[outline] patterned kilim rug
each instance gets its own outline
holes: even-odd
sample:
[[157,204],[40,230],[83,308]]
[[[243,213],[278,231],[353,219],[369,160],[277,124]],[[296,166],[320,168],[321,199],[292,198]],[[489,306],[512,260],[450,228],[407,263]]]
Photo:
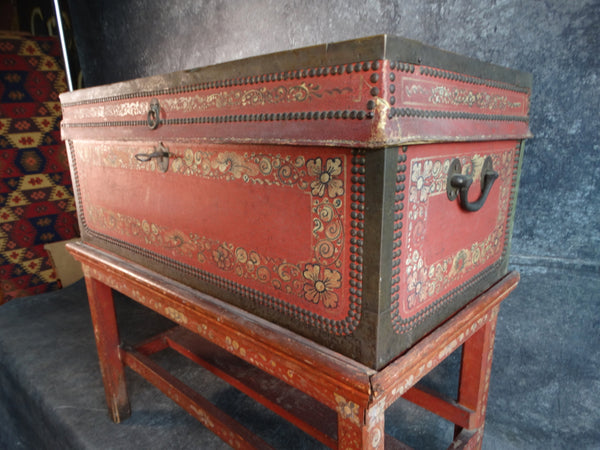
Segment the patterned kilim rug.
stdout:
[[74,238],[78,233],[71,182],[64,144],[60,138],[60,125],[61,111],[58,94],[66,90],[65,74],[61,66],[61,50],[57,39],[4,32],[0,32],[0,284],[2,295],[0,304],[16,297],[32,295],[60,288],[60,284],[43,244]]

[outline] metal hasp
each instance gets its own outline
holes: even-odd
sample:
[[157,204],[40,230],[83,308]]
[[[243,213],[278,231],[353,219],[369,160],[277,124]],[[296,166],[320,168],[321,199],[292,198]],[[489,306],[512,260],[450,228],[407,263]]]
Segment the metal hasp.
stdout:
[[449,200],[454,201],[458,195],[461,208],[469,212],[474,212],[479,210],[483,206],[492,187],[495,181],[499,176],[497,172],[493,170],[493,163],[491,157],[488,156],[484,162],[481,173],[481,196],[475,201],[471,203],[468,199],[468,191],[473,181],[472,177],[461,173],[462,169],[461,162],[457,159],[453,160],[448,171],[447,188],[447,195]]
[[143,162],[148,162],[155,158],[157,159],[157,165],[158,169],[162,172],[167,172],[169,164],[169,160],[170,154],[167,148],[160,142],[155,152],[144,154],[145,153],[136,154],[135,157],[138,161]]

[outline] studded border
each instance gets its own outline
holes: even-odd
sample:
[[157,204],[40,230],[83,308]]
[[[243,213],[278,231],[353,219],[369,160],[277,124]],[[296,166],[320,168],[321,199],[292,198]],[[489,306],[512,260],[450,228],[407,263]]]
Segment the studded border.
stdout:
[[391,307],[392,309],[392,324],[395,325],[398,319],[398,314],[400,298],[400,287],[402,259],[402,233],[404,214],[405,185],[407,165],[406,166],[407,156],[407,146],[403,146],[398,155],[397,164],[397,170],[395,188],[394,217],[393,230],[392,253]]
[[429,110],[423,110],[411,108],[390,108],[388,114],[388,118],[401,117],[412,117],[430,119],[459,119],[485,121],[499,121],[520,122],[529,123],[529,116],[498,115],[491,115],[479,113],[457,112],[451,111]]
[[[331,110],[329,111],[273,113],[242,114],[232,115],[209,116],[188,118],[162,119],[158,120],[159,125],[178,125],[201,124],[212,124],[246,122],[265,122],[282,121],[305,120],[351,119],[361,120],[372,117],[373,113],[360,110]],[[92,128],[105,127],[128,126],[146,126],[149,124],[144,120],[137,120],[133,121],[88,122],[82,123],[63,123],[63,126],[69,128]]]
[[350,252],[350,313],[353,329],[359,324],[361,318],[363,287],[363,258],[365,207],[365,198],[366,186],[365,168],[366,158],[364,150],[354,150],[352,159],[351,180],[351,191]]

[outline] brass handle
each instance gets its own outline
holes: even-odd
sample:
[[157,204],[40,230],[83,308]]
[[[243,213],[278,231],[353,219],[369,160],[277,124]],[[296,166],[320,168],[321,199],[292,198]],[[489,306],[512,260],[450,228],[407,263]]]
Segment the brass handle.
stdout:
[[160,107],[159,103],[157,99],[153,99],[150,104],[150,108],[147,114],[147,122],[150,129],[156,129],[160,122]]
[[169,164],[169,160],[170,154],[167,148],[160,142],[155,152],[149,153],[144,153],[136,154],[135,157],[138,161],[143,162],[148,162],[155,158],[157,159],[157,166],[161,172],[167,172]]
[[471,203],[468,199],[468,192],[473,181],[472,177],[461,173],[462,168],[459,159],[453,160],[448,171],[447,188],[447,195],[449,200],[453,201],[458,195],[461,208],[469,212],[475,212],[482,208],[495,181],[499,175],[493,168],[492,158],[488,156],[484,162],[481,173],[481,192],[480,197],[475,201]]

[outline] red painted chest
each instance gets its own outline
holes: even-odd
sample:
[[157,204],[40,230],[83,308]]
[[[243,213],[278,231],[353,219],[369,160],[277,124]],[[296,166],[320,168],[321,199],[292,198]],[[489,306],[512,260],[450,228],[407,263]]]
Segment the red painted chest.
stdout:
[[506,273],[524,138],[528,137],[531,76],[389,36],[375,37],[279,53],[203,68],[62,94],[63,138],[67,140],[83,240],[165,274],[301,334],[372,367],[382,367]]

